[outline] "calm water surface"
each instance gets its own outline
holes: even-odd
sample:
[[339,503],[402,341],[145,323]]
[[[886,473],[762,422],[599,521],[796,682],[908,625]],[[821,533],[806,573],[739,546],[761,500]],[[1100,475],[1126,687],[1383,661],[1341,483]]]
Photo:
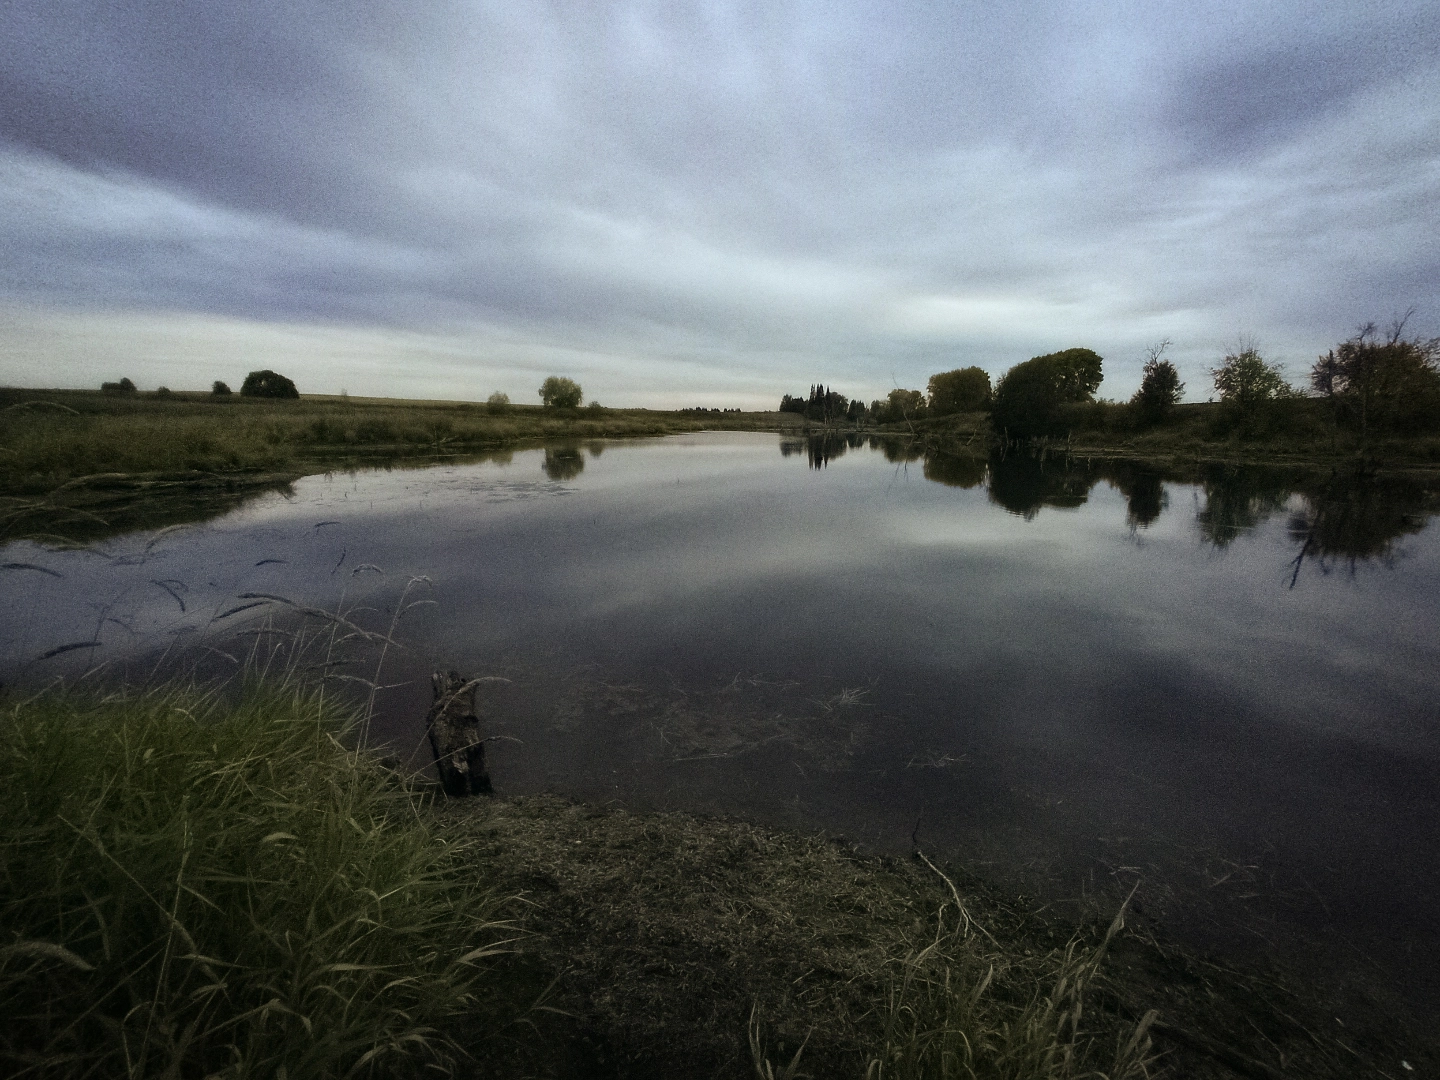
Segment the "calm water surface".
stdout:
[[[86,553],[12,544],[3,550],[0,679],[32,685],[107,661],[137,678],[164,648],[222,669],[245,649],[277,640],[254,631],[289,608],[273,602],[226,616],[256,592],[348,615],[403,642],[384,657],[374,734],[420,763],[429,671],[438,665],[512,680],[482,693],[495,786],[503,793],[553,791],[636,807],[716,811],[843,833],[877,851],[906,852],[912,839],[1030,892],[1108,904],[1140,878],[1142,908],[1173,930],[1220,949],[1337,947],[1412,994],[1436,1001],[1440,880],[1440,543],[1414,490],[1306,491],[1276,477],[1212,473],[1182,484],[1133,466],[950,457],[908,460],[894,449],[723,433],[519,451],[480,463],[309,478],[221,519],[163,534],[123,537]],[[377,658],[372,648],[344,672],[371,679]]]

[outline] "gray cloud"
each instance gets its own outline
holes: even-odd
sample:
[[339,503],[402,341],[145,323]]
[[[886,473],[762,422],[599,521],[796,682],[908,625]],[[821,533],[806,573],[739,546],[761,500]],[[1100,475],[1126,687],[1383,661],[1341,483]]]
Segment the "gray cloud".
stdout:
[[[271,323],[394,343],[393,332],[435,335],[436,348],[396,352],[393,393],[424,393],[446,385],[454,341],[478,374],[520,353],[536,364],[574,356],[635,401],[669,378],[685,404],[708,391],[767,401],[776,387],[825,379],[869,397],[955,364],[978,362],[996,373],[1036,352],[1085,343],[1107,355],[1106,394],[1129,394],[1146,341],[1174,337],[1193,393],[1203,390],[1203,360],[1245,330],[1301,363],[1359,322],[1417,305],[1427,333],[1440,315],[1436,240],[1440,20],[1422,3],[1316,15],[1308,5],[1183,5],[1136,14],[1105,5],[793,4],[256,3],[243,5],[17,0],[0,19],[0,296],[33,312],[142,315],[211,318],[214,334]],[[29,372],[0,365],[6,381],[34,382]]]

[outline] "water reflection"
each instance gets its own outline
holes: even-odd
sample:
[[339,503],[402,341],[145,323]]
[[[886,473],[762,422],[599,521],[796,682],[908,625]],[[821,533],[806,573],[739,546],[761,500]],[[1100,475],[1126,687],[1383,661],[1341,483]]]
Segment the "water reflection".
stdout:
[[1203,540],[1218,548],[1225,548],[1240,535],[1255,529],[1284,508],[1295,488],[1294,482],[1274,473],[1262,470],[1226,467],[1208,470],[1201,484],[1205,502],[1196,514],[1196,523]]
[[[1339,560],[1353,567],[1360,561],[1390,558],[1400,538],[1420,532],[1436,509],[1436,496],[1422,483],[1400,477],[1382,479],[1361,474],[1337,474],[1324,478],[1270,468],[1209,465],[1171,471],[1145,462],[1066,458],[1062,455],[993,455],[987,460],[957,452],[929,449],[924,452],[925,479],[953,487],[970,488],[987,482],[990,502],[1031,521],[1045,508],[1073,509],[1085,504],[1095,484],[1104,480],[1126,498],[1126,521],[1132,531],[1150,527],[1171,507],[1166,484],[1195,484],[1200,501],[1193,522],[1203,542],[1221,550],[1289,509],[1288,536],[1298,547],[1295,575],[1306,560],[1315,560],[1326,573]],[[905,451],[885,446],[891,460]]]
[[825,432],[808,435],[802,438],[781,439],[780,449],[783,456],[787,457],[804,453],[810,467],[816,469],[825,468],[831,461],[842,457],[848,450],[861,448],[874,440],[858,432]]
[[[916,461],[927,455],[927,450],[920,444],[910,439],[876,438],[871,441],[871,449],[879,449],[887,461],[893,463],[906,463]],[[929,454],[937,454],[932,449]]]
[[[543,469],[548,478],[553,481],[564,481],[573,479],[582,473],[585,467],[585,460],[578,446],[546,447],[544,452]],[[592,455],[599,457],[598,453],[592,448]]]
[[952,487],[971,489],[985,482],[987,471],[987,459],[962,452],[947,453],[938,451],[927,454],[924,459],[923,475],[928,480]]
[[1363,476],[1344,482],[1333,480],[1318,491],[1302,495],[1303,506],[1291,515],[1287,529],[1292,540],[1302,546],[1295,562],[1295,577],[1307,559],[1315,560],[1323,572],[1328,572],[1338,560],[1353,569],[1359,561],[1390,558],[1400,537],[1421,532],[1428,520],[1428,491],[1418,483],[1400,478],[1382,480]]
[[804,454],[812,468],[821,469],[850,450],[866,446],[897,465],[922,459],[924,479],[948,487],[971,489],[985,485],[990,502],[1030,522],[1044,509],[1075,509],[1086,503],[1095,484],[1104,481],[1126,498],[1126,523],[1132,532],[1149,528],[1171,508],[1167,484],[1187,484],[1196,490],[1195,528],[1203,542],[1220,550],[1288,510],[1288,536],[1299,547],[1294,574],[1310,559],[1327,573],[1338,560],[1353,567],[1360,561],[1390,558],[1400,538],[1420,532],[1437,508],[1437,497],[1424,484],[1401,477],[1378,478],[1361,474],[1335,474],[1325,477],[1297,470],[1216,464],[1169,468],[1148,462],[1081,458],[1058,454],[977,454],[962,446],[940,448],[907,438],[830,433],[780,440],[780,451],[786,457]]
[[1088,463],[1043,455],[1011,455],[1006,456],[992,455],[989,464],[990,480],[989,495],[991,502],[1030,521],[1045,507],[1068,509],[1077,508],[1086,502],[1090,490],[1101,477]]
[[1106,479],[1120,491],[1127,501],[1127,521],[1132,531],[1147,528],[1158,519],[1170,503],[1164,485],[1164,477],[1158,469],[1144,464],[1132,462],[1112,462],[1106,470]]

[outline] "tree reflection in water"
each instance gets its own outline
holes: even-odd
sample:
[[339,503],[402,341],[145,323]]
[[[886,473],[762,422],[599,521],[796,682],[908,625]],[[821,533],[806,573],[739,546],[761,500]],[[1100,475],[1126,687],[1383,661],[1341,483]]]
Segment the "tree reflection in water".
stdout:
[[1292,540],[1302,546],[1293,563],[1292,588],[1306,559],[1314,560],[1325,574],[1338,562],[1348,565],[1352,572],[1360,561],[1391,559],[1399,538],[1420,532],[1428,522],[1429,491],[1420,484],[1405,478],[1346,477],[1332,479],[1322,490],[1302,495],[1302,508],[1291,515],[1287,529]]
[[1090,490],[1101,477],[1100,472],[1090,464],[1042,453],[1037,455],[991,455],[989,462],[990,485],[989,496],[991,501],[1028,521],[1033,520],[1042,507],[1069,509],[1079,507],[1087,501]]
[[1162,472],[1154,467],[1136,462],[1116,461],[1106,463],[1100,469],[1102,477],[1112,484],[1127,500],[1127,521],[1132,532],[1146,528],[1159,518],[1169,503]]
[[870,441],[871,448],[880,450],[887,461],[896,464],[902,464],[920,460],[925,454],[925,446],[912,439],[901,437],[872,437]]
[[935,451],[928,452],[924,457],[923,474],[926,479],[948,486],[969,489],[984,483],[987,472],[987,462],[985,458],[972,455],[962,451],[955,452]]
[[1283,509],[1296,488],[1294,481],[1269,470],[1217,467],[1206,470],[1200,484],[1206,501],[1196,516],[1197,526],[1204,541],[1218,548],[1224,549],[1240,534],[1254,529]]
[[[1335,474],[1323,482],[1301,472],[1254,466],[1210,465],[1170,468],[1142,461],[1080,459],[1060,453],[975,455],[964,446],[941,448],[908,438],[830,432],[780,440],[782,456],[805,455],[811,468],[819,469],[853,449],[868,445],[894,464],[923,460],[924,479],[950,487],[970,490],[986,483],[989,502],[1030,521],[1044,508],[1073,509],[1085,504],[1094,485],[1104,479],[1126,499],[1126,520],[1132,532],[1145,529],[1161,518],[1170,506],[1166,483],[1195,485],[1203,499],[1195,514],[1195,526],[1203,542],[1221,550],[1289,508],[1288,536],[1300,549],[1294,560],[1293,584],[1306,560],[1314,560],[1327,574],[1337,560],[1354,567],[1360,561],[1391,558],[1398,539],[1421,531],[1437,508],[1437,496],[1422,484],[1401,478]],[[553,478],[563,478],[551,469],[551,451],[547,451],[546,470]]]
[[563,481],[572,479],[580,474],[585,469],[585,461],[579,446],[563,446],[559,447],[546,447],[544,457],[543,468],[548,478],[553,481]]
[[811,468],[820,469],[825,467],[833,460],[840,458],[850,449],[857,449],[867,444],[868,437],[857,432],[825,432],[808,435],[803,438],[782,439],[780,443],[781,455],[787,457],[804,453]]

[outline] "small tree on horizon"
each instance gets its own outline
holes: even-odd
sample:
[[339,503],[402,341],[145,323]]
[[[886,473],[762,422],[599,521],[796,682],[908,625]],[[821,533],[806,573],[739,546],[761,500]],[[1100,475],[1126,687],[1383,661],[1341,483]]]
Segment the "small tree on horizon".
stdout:
[[213,396],[228,396],[232,394],[231,388],[223,381],[217,380],[213,383],[211,392]]
[[539,391],[543,406],[557,408],[578,408],[583,398],[582,386],[567,377],[549,376],[542,384]]

